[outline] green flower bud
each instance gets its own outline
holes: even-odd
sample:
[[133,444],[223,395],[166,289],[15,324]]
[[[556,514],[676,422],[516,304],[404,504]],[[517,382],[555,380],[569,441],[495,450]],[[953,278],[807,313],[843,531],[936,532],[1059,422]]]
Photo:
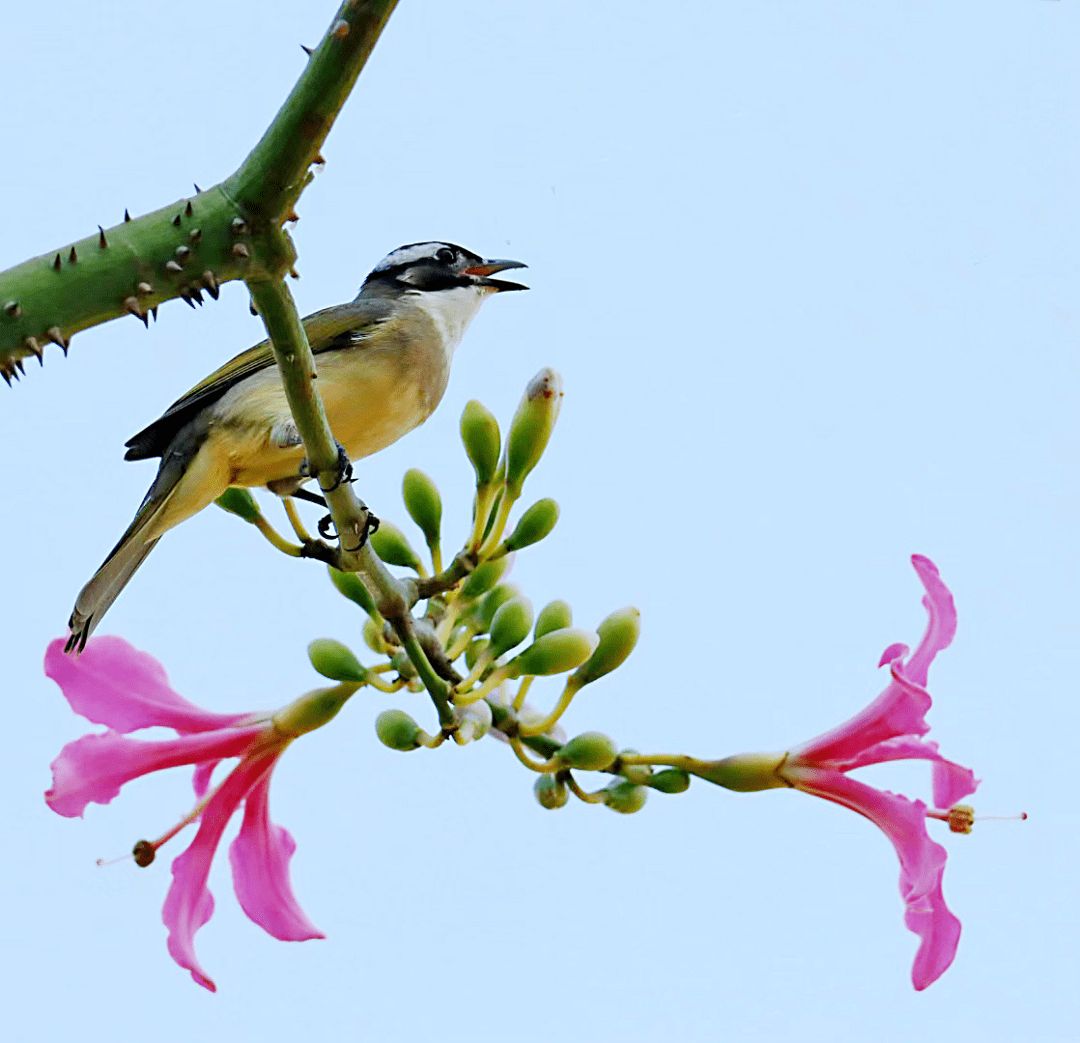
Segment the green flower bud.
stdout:
[[232,487],[214,501],[221,508],[240,517],[247,522],[254,523],[261,512],[249,489]]
[[533,619],[531,604],[528,598],[522,596],[514,598],[500,606],[493,616],[490,633],[490,654],[493,659],[497,659],[506,652],[526,639],[532,627]]
[[[653,768],[647,764],[631,764],[622,766],[621,773],[629,782],[638,785],[645,784],[651,775]],[[630,748],[620,751],[619,758],[639,755],[640,751]]]
[[623,780],[612,784],[605,790],[604,802],[611,810],[624,814],[631,814],[640,810],[646,803],[648,792],[646,787]]
[[693,762],[691,773],[705,780],[737,792],[751,792],[791,785],[782,777],[781,770],[788,755],[784,753],[755,753],[732,756],[713,762]]
[[376,733],[380,741],[389,748],[400,751],[409,751],[417,748],[420,744],[418,740],[421,730],[416,721],[402,710],[392,709],[380,713],[376,721]]
[[636,645],[640,632],[640,613],[636,608],[628,607],[612,613],[598,625],[599,644],[589,660],[571,677],[577,687],[590,683],[620,666]]
[[579,629],[565,628],[543,635],[511,661],[509,677],[519,677],[525,675],[551,675],[574,669],[586,661],[597,646],[597,635]]
[[478,486],[484,486],[490,483],[498,465],[501,439],[498,424],[493,414],[477,400],[470,400],[466,405],[461,417],[460,426],[461,437],[467,454],[475,470]]
[[392,656],[391,661],[392,666],[402,678],[409,680],[417,677],[417,672],[415,667],[408,655],[405,651],[400,651]]
[[513,598],[521,595],[521,591],[516,585],[509,583],[501,583],[486,594],[473,613],[473,617],[480,626],[480,632],[485,632],[489,630],[496,611],[504,604]]
[[572,623],[572,610],[568,603],[562,600],[557,600],[551,602],[542,609],[537,618],[534,629],[534,638],[538,639],[555,630],[569,628]]
[[333,639],[324,638],[312,641],[308,646],[307,652],[312,665],[317,672],[328,678],[339,681],[365,682],[369,672],[361,665],[352,651],[342,643]]
[[530,381],[512,422],[506,445],[506,486],[515,496],[519,495],[524,480],[538,462],[546,447],[559,412],[563,394],[561,377],[552,369],[544,368]]
[[355,691],[355,684],[343,683],[330,688],[319,689],[306,693],[273,715],[272,720],[275,728],[280,734],[291,737],[296,737],[321,727],[330,721],[338,712]]
[[604,734],[596,732],[585,732],[568,741],[557,753],[559,760],[568,767],[584,770],[601,770],[608,767],[617,757],[617,749],[613,741]]
[[557,502],[550,498],[545,498],[532,505],[521,517],[511,535],[503,541],[508,551],[516,551],[540,541],[550,533],[558,520],[559,510]]
[[435,484],[426,474],[415,468],[406,472],[403,479],[402,492],[406,508],[410,516],[423,533],[428,546],[438,544],[440,536],[442,505],[440,495]]
[[507,555],[497,560],[488,562],[478,566],[465,580],[461,589],[461,596],[468,599],[476,598],[494,587],[512,564],[513,559],[511,555]]
[[566,805],[569,795],[567,786],[553,774],[542,774],[534,784],[534,794],[542,807],[549,810],[556,810]]
[[478,639],[471,642],[465,649],[465,655],[466,665],[469,671],[473,669],[480,656],[486,649],[489,643],[487,639]]
[[675,794],[684,792],[688,789],[691,780],[689,774],[681,769],[669,768],[655,773],[648,779],[647,785],[654,789],[667,794]]
[[373,598],[357,573],[343,572],[328,565],[328,572],[331,580],[338,591],[345,597],[351,600],[362,608],[366,612],[373,615],[376,611]]
[[419,572],[421,560],[402,531],[389,522],[381,521],[379,528],[369,536],[369,541],[378,556],[387,564],[411,568]]
[[370,649],[377,654],[382,655],[388,653],[389,649],[383,637],[381,625],[377,623],[370,616],[365,621],[363,627],[363,635],[365,642]]

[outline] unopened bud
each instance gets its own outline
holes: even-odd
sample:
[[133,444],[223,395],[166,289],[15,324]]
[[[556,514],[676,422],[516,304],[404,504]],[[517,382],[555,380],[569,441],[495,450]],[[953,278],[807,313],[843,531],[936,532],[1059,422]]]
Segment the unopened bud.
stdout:
[[383,638],[381,626],[378,624],[369,616],[364,623],[362,632],[365,642],[370,649],[377,654],[381,655],[389,653],[389,647]]
[[789,756],[785,753],[754,753],[737,755],[712,762],[695,762],[688,766],[691,773],[712,783],[737,792],[752,792],[798,784],[796,778],[788,779],[783,776],[783,767]]
[[534,638],[538,639],[553,631],[570,627],[572,623],[572,611],[570,606],[566,601],[558,600],[551,602],[543,608],[537,617],[534,629]]
[[371,545],[380,559],[387,564],[410,568],[419,571],[421,560],[402,531],[389,522],[381,521],[378,529],[370,534],[369,539]]
[[400,751],[409,751],[417,748],[420,744],[418,740],[421,730],[416,721],[402,710],[392,709],[380,713],[376,721],[376,733],[380,741],[389,748]]
[[544,368],[530,381],[510,427],[506,448],[506,485],[515,497],[519,495],[524,480],[536,465],[545,450],[560,409],[563,394],[561,377],[552,369]]
[[409,680],[417,677],[417,672],[415,666],[405,651],[399,651],[391,657],[391,665],[403,679]]
[[493,617],[490,632],[490,653],[492,658],[496,659],[525,640],[531,629],[533,622],[531,603],[527,597],[519,596],[506,602],[498,608]]
[[648,792],[647,787],[624,780],[610,784],[604,792],[604,803],[612,810],[622,814],[631,814],[640,810],[646,803]]
[[479,565],[465,580],[461,589],[461,597],[468,599],[476,598],[494,587],[509,568],[513,561],[512,555],[507,555],[501,558]]
[[509,664],[509,677],[519,677],[525,675],[552,675],[575,669],[589,658],[598,643],[596,635],[579,629],[567,628],[548,633],[535,641]]
[[372,597],[358,574],[351,572],[344,572],[328,565],[328,572],[331,580],[338,591],[344,596],[358,605],[366,612],[372,615],[375,611],[375,605]]
[[569,797],[568,789],[565,783],[557,778],[554,774],[542,774],[534,784],[534,793],[537,800],[543,808],[550,810],[556,810],[566,805]]
[[216,505],[223,509],[240,517],[247,522],[254,523],[260,515],[260,510],[251,493],[246,488],[232,487],[215,500]]
[[652,774],[647,781],[647,785],[654,789],[666,794],[675,794],[685,792],[690,786],[690,777],[688,773],[680,769],[668,768]]
[[369,672],[362,666],[353,652],[341,642],[333,639],[324,638],[313,640],[308,646],[307,652],[312,665],[317,672],[328,678],[339,681],[350,681],[358,683],[365,683]]
[[633,650],[640,634],[640,613],[634,606],[615,611],[604,619],[598,627],[599,643],[589,660],[576,671],[572,679],[577,687],[593,682],[621,665]]
[[513,598],[521,595],[521,591],[515,584],[507,583],[501,583],[485,595],[473,613],[473,617],[479,626],[479,632],[483,633],[489,630],[496,611],[504,604]]
[[467,455],[475,470],[478,486],[487,486],[493,478],[498,464],[501,440],[498,424],[493,414],[477,400],[470,400],[466,405],[462,414],[460,424],[460,433]]
[[555,499],[545,498],[532,505],[521,517],[512,533],[503,541],[508,551],[516,551],[536,543],[546,537],[553,529],[559,517],[559,508]]
[[421,530],[429,547],[439,542],[441,525],[442,505],[439,492],[434,482],[423,472],[415,468],[407,471],[403,477],[402,491],[404,502],[409,515]]
[[575,737],[562,746],[556,755],[562,763],[568,767],[584,770],[601,770],[609,766],[615,759],[617,752],[614,742],[606,735],[596,732],[586,732]]
[[[622,764],[619,771],[631,783],[640,785],[645,784],[652,774],[652,766],[647,764]],[[639,756],[639,750],[625,749],[619,752],[620,761],[628,757]]]
[[486,638],[472,641],[465,649],[465,658],[467,668],[471,671],[480,657],[487,648],[489,643]]

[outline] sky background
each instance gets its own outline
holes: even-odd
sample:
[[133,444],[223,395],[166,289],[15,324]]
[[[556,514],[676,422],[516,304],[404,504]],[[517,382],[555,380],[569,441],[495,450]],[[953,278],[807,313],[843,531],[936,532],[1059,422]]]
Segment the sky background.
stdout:
[[[965,928],[955,965],[922,995],[909,985],[916,938],[903,928],[895,855],[883,835],[856,814],[793,791],[735,795],[700,782],[629,817],[578,804],[546,813],[508,748],[492,741],[401,756],[378,745],[371,722],[388,705],[434,720],[420,697],[359,694],[332,725],[292,746],[274,776],[272,815],[295,835],[294,889],[327,940],[282,945],[244,918],[221,856],[210,879],[218,910],[196,945],[220,992],[207,994],[167,957],[160,908],[170,879],[168,849],[151,869],[93,864],[169,827],[190,805],[186,770],[148,776],[79,821],[56,817],[41,800],[57,750],[87,730],[40,671],[46,643],[62,633],[75,595],[126,526],[153,475],[153,465],[123,463],[123,442],[215,366],[262,336],[238,282],[198,313],[170,301],[148,333],[132,318],[84,332],[0,399],[6,597],[1,623],[6,680],[4,919],[0,990],[10,1040],[380,1040],[755,1039],[767,1033],[819,1040],[1076,1039],[1077,950],[1077,447],[1079,3],[1074,0],[746,0],[668,3],[402,0],[324,149],[328,165],[301,199],[295,296],[303,313],[352,298],[368,269],[398,244],[437,238],[528,262],[531,291],[490,301],[465,338],[442,406],[424,427],[358,468],[358,491],[380,516],[404,524],[400,475],[418,465],[441,485],[448,547],[464,538],[472,476],[456,435],[462,405],[476,396],[507,422],[528,379],[545,364],[562,372],[567,395],[552,443],[525,496],[558,498],[563,514],[552,537],[519,557],[513,578],[539,606],[562,596],[585,627],[627,603],[642,609],[643,638],[624,668],[581,694],[565,720],[570,730],[603,729],[623,745],[707,756],[791,747],[849,717],[884,687],[876,659],[892,641],[917,642],[925,622],[910,553],[931,556],[957,597],[960,632],[930,673],[932,739],[984,780],[974,802],[986,814],[1030,813],[1027,823],[983,822],[967,838],[930,826],[950,852],[944,890]],[[63,0],[5,11],[1,268],[53,249],[227,177],[262,133],[334,14],[331,5],[229,0],[203,7]],[[210,509],[165,537],[102,626],[161,659],[178,691],[207,708],[245,710],[280,705],[319,683],[304,654],[312,637],[335,636],[362,651],[359,614],[330,588],[321,566],[283,559],[237,519]],[[869,782],[928,799],[925,765],[892,764],[862,772]]]

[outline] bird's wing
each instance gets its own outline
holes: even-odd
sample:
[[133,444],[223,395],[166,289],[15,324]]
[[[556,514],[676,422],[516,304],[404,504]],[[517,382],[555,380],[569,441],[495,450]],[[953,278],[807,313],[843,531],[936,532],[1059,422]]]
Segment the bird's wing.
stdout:
[[[212,373],[169,407],[161,417],[127,441],[125,459],[136,460],[162,456],[178,431],[198,412],[218,399],[247,376],[273,365],[274,358],[268,341],[263,341],[241,353]],[[318,353],[361,344],[366,336],[390,317],[393,308],[389,301],[367,298],[322,310],[302,319],[313,353]]]

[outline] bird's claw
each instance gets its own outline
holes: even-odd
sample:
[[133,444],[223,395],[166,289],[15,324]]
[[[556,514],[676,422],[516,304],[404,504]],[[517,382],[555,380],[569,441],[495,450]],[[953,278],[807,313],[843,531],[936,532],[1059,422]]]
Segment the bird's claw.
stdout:
[[[367,511],[366,521],[357,546],[351,550],[358,551],[363,547],[370,535],[377,531],[380,525],[380,519],[364,506]],[[339,538],[337,534],[331,531],[333,524],[332,515],[326,514],[318,523],[318,531],[325,540],[334,540]]]
[[[337,464],[337,474],[333,485],[329,487],[322,487],[323,493],[332,492],[344,483],[353,481],[353,467],[343,446],[337,442],[338,459]],[[303,478],[313,478],[310,462],[306,456],[301,462],[299,468],[299,476]]]

